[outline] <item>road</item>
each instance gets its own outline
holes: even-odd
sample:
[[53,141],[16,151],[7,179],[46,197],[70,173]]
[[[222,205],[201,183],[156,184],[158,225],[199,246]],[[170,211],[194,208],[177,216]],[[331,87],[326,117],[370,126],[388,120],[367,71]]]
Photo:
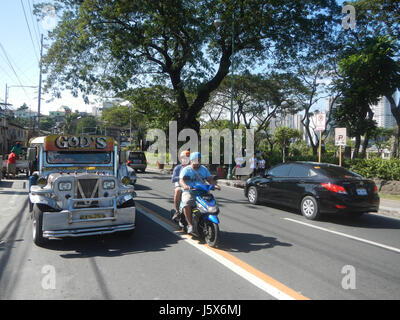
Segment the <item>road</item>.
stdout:
[[53,240],[45,249],[33,245],[27,203],[27,181],[22,179],[0,181],[0,299],[138,299],[211,300],[330,299],[400,299],[400,220],[374,215],[366,215],[358,219],[330,215],[321,221],[308,221],[298,214],[281,207],[249,205],[241,190],[224,186],[222,191],[214,191],[221,209],[220,217],[221,243],[216,251],[181,233],[168,222],[169,212],[172,206],[172,187],[168,176],[155,173],[138,174],[137,193],[137,229],[133,238],[127,239],[117,235],[102,236],[73,239]]

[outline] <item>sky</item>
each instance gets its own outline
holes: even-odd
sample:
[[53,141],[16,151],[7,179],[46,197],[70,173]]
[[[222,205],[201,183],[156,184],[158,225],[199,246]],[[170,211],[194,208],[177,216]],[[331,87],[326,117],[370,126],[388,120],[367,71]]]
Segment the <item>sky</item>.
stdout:
[[[6,84],[9,88],[7,98],[7,102],[12,104],[11,108],[16,109],[25,103],[34,111],[38,110],[39,61],[40,53],[40,37],[43,33],[45,44],[48,31],[53,27],[56,20],[53,19],[49,10],[48,20],[37,21],[36,17],[32,14],[34,4],[41,2],[41,0],[0,0],[0,102],[4,103],[6,92]],[[41,114],[47,114],[51,111],[55,111],[63,105],[69,106],[73,111],[77,110],[81,111],[92,112],[92,106],[100,105],[94,101],[86,105],[81,97],[75,98],[68,92],[62,93],[62,98],[51,101],[52,97],[42,91],[41,108]],[[321,101],[316,108],[325,109],[326,101]],[[42,51],[45,53],[46,49]]]
[[[44,21],[37,21],[32,12],[33,4],[39,3],[39,0],[0,0],[0,102],[3,103],[5,99],[6,84],[9,88],[7,102],[12,104],[11,108],[16,109],[25,103],[35,112],[38,108],[39,63],[40,51],[40,36],[42,33],[46,40],[48,29],[52,27],[51,11],[49,15],[49,19]],[[47,114],[51,111],[55,111],[63,105],[69,106],[73,111],[77,110],[82,111],[91,112],[93,106],[85,104],[82,98],[75,98],[67,92],[62,93],[62,99],[56,99],[51,102],[47,102],[53,97],[42,93],[41,108],[41,114]],[[35,88],[21,87],[22,86],[35,86]]]

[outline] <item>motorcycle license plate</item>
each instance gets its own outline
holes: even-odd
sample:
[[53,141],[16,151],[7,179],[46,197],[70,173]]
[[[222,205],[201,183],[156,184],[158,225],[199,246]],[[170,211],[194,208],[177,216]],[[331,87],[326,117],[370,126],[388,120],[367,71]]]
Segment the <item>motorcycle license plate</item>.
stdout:
[[106,216],[103,214],[94,214],[90,215],[82,215],[81,214],[80,219],[84,220],[91,219],[96,219],[103,218]]
[[368,195],[367,192],[368,191],[364,188],[359,188],[355,191],[357,191],[357,195],[364,196]]

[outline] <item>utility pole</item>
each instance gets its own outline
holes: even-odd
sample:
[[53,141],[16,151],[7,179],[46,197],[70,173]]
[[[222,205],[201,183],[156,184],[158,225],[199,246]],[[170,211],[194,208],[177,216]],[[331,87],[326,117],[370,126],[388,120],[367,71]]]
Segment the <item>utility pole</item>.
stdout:
[[4,110],[6,110],[7,106],[8,90],[7,82],[6,84],[5,93],[4,108],[5,106]]
[[40,137],[40,119],[41,115],[40,115],[41,97],[42,79],[42,62],[43,44],[43,34],[41,34],[41,48],[40,52],[39,71],[39,82],[38,101],[38,134]]

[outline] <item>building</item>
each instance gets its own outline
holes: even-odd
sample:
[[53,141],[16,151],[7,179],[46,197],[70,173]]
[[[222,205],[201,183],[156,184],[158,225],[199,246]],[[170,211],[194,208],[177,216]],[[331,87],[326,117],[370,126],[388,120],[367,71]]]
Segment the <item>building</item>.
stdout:
[[0,118],[0,154],[4,155],[9,153],[12,147],[17,141],[24,145],[26,144],[29,138],[29,130],[13,123],[4,118]]
[[38,114],[36,111],[32,111],[31,109],[24,109],[22,110],[15,110],[14,112],[14,116],[15,118],[30,119],[36,119]]
[[[391,111],[390,103],[386,97],[382,97],[376,105],[372,105],[371,108],[374,114],[373,118],[376,122],[378,127],[387,128],[391,128],[395,127],[396,123],[396,121]],[[395,94],[395,99],[396,97],[399,94]]]

